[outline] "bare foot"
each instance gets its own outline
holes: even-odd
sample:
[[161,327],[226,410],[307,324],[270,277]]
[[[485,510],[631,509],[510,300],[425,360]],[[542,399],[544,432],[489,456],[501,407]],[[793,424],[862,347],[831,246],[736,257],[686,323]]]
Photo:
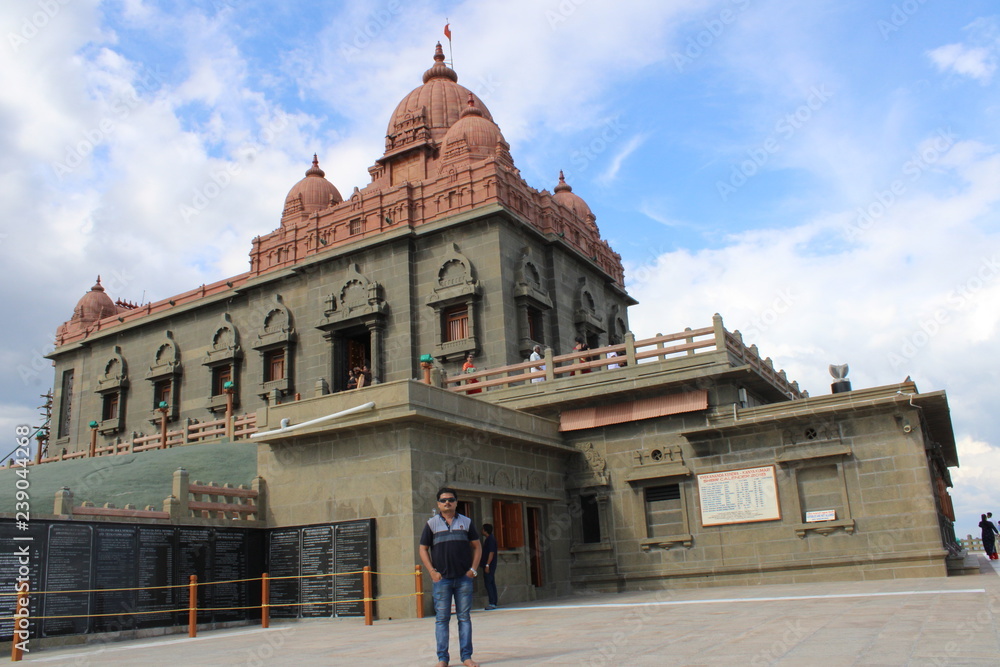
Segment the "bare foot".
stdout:
[[479,663],[475,661],[471,658],[464,660],[462,664],[466,666],[464,667],[479,667]]
[[439,661],[436,667],[449,667],[449,663],[445,661]]

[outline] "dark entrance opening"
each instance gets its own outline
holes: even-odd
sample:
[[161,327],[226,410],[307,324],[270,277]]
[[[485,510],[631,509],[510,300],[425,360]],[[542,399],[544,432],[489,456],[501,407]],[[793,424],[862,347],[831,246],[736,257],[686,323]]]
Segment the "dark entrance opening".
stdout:
[[582,522],[583,542],[589,544],[601,542],[601,537],[599,511],[598,501],[596,495],[583,495],[581,498],[581,516]]
[[354,368],[361,368],[367,365],[371,371],[371,336],[366,327],[357,327],[336,332],[333,336],[332,391],[341,391],[347,388],[349,371]]

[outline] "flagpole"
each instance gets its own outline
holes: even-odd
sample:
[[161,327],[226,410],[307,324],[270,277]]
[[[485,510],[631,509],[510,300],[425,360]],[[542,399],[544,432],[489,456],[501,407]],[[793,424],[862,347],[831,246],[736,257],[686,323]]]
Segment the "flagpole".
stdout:
[[452,41],[450,27],[450,19],[446,17],[445,36],[447,37],[449,44],[449,54],[451,62],[451,68],[454,69],[454,63]]

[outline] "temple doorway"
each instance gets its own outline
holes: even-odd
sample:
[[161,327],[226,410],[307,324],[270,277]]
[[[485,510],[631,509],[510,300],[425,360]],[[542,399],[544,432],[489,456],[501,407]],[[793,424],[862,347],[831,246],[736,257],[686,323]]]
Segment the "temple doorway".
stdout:
[[349,371],[354,368],[362,368],[368,365],[370,372],[372,368],[371,357],[371,335],[365,326],[339,331],[333,336],[332,391],[341,391],[347,388]]

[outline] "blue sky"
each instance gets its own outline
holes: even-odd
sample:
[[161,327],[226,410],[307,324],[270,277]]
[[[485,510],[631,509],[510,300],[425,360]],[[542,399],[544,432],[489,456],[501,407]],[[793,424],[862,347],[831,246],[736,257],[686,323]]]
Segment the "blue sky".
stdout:
[[1000,313],[1000,102],[996,72],[1000,50],[1000,9],[991,2],[865,2],[512,0],[508,2],[342,2],[25,0],[4,3],[0,17],[0,262],[9,276],[5,299],[10,324],[0,332],[0,433],[35,418],[39,394],[51,387],[51,368],[41,355],[98,273],[114,299],[154,300],[247,270],[251,238],[277,228],[285,193],[302,175],[316,151],[328,177],[345,195],[369,182],[367,169],[383,151],[385,127],[394,106],[419,83],[447,19],[451,22],[459,81],[482,97],[512,147],[513,158],[530,185],[551,191],[560,171],[595,212],[602,234],[623,257],[629,290],[641,303],[629,312],[632,328],[640,337],[707,325],[716,311],[814,395],[829,391],[828,364],[849,362],[855,388],[893,383],[911,375],[922,391],[947,390],[963,465],[954,475],[959,534],[973,532],[980,511],[1000,511],[1000,457],[995,436],[1000,422],[992,405]]

